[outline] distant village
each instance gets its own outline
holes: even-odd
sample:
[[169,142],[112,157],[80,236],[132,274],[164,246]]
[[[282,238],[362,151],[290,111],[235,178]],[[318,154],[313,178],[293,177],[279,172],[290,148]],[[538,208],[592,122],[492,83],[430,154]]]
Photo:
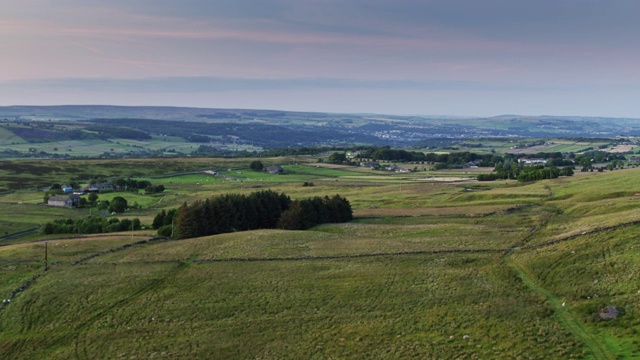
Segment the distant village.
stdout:
[[116,185],[110,182],[90,184],[80,189],[74,189],[70,185],[63,184],[59,190],[64,194],[51,196],[47,199],[47,205],[58,207],[65,207],[69,208],[74,207],[79,207],[80,203],[81,195],[92,193],[97,193],[107,191],[114,191],[118,189]]
[[[75,188],[70,185],[65,184],[61,185],[56,184],[52,185],[45,195],[45,203],[49,206],[70,208],[75,207],[83,207],[87,205],[93,206],[97,198],[97,194],[118,191],[122,191],[137,192],[142,190],[147,194],[159,193],[164,192],[165,188],[163,185],[155,185],[146,180],[122,179],[118,179],[112,182],[95,182],[81,188]],[[82,196],[89,194],[88,200]]]

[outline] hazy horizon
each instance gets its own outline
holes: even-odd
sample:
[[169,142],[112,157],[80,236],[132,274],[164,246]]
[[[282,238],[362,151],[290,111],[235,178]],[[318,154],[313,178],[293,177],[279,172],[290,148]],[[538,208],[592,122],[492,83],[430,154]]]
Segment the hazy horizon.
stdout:
[[157,0],[124,1],[70,0],[9,1],[3,5],[0,22],[4,66],[0,70],[0,105],[103,105],[265,109],[343,113],[416,114],[427,116],[498,116],[503,114],[640,118],[640,109],[635,105],[640,95],[640,40],[637,36],[640,32],[640,3],[629,0],[545,0],[535,1],[489,0],[370,1],[346,0],[185,1]]

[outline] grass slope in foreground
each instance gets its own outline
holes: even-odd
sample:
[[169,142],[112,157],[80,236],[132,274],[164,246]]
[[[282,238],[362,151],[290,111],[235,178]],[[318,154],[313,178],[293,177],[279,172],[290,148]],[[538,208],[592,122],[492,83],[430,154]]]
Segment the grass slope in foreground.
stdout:
[[396,357],[448,358],[455,357],[513,358],[523,354],[544,358],[584,354],[582,345],[548,314],[552,312],[537,294],[527,292],[516,276],[500,263],[500,254],[442,254],[436,255],[351,259],[263,262],[90,264],[73,267],[57,266],[36,282],[23,297],[2,313],[3,354],[14,354],[22,358],[48,358],[137,357],[293,358],[334,357],[361,358]]
[[[636,358],[640,355],[638,336],[640,330],[637,226],[628,204],[634,199],[636,170],[626,170],[589,177],[490,187],[420,184],[398,186],[386,184],[362,186],[337,182],[329,189],[347,195],[358,207],[354,223],[325,225],[303,232],[264,230],[176,241],[154,242],[123,248],[129,236],[62,241],[50,248],[50,259],[59,263],[42,273],[42,243],[29,243],[0,248],[0,274],[8,285],[2,287],[3,295],[39,271],[42,275],[0,312],[0,353],[9,358],[179,358],[344,358],[579,359]],[[600,320],[597,313],[605,306],[617,306],[622,312],[616,320]],[[71,263],[93,254],[101,254],[76,265]],[[325,191],[324,185],[312,190]]]

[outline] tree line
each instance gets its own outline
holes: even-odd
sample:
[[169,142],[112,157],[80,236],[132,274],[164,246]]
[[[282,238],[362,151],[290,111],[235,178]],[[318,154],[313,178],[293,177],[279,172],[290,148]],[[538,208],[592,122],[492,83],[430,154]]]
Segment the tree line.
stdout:
[[[376,137],[341,131],[340,129],[318,128],[310,131],[302,127],[294,128],[252,122],[243,124],[239,126],[237,122],[204,122],[168,120],[117,118],[91,120],[92,125],[103,132],[106,127],[113,128],[123,128],[127,131],[132,129],[147,134],[158,134],[181,137],[185,139],[189,139],[196,135],[198,139],[203,140],[202,136],[221,137],[231,140],[235,143],[241,143],[257,145],[265,149],[273,149],[288,148],[295,144],[322,144],[329,141],[346,143],[380,141]],[[358,141],[354,141],[354,136],[357,136]],[[204,151],[208,148],[200,148]]]
[[126,179],[121,178],[117,179],[113,182],[118,189],[122,189],[127,191],[136,192],[140,190],[144,190],[146,194],[160,193],[165,191],[165,187],[162,185],[155,185],[150,181],[146,180]]
[[458,168],[462,168],[470,162],[474,161],[480,166],[495,166],[496,163],[503,160],[503,157],[495,154],[478,154],[469,152],[433,153],[426,153],[418,151],[412,151],[393,149],[387,146],[382,147],[368,147],[364,148],[360,151],[359,158],[368,158],[374,160],[405,162],[427,162],[436,164],[435,169]]
[[426,161],[426,157],[424,153],[421,152],[391,149],[390,147],[382,147],[378,148],[372,147],[374,148],[368,148],[360,152],[360,158],[370,158],[374,160],[399,161],[409,162],[418,161]]
[[90,218],[77,220],[71,219],[61,219],[46,223],[42,228],[41,232],[48,235],[53,234],[91,234],[140,230],[142,227],[140,220],[137,218],[131,219],[124,219],[120,220],[116,218],[94,217],[88,217]]
[[489,174],[480,174],[476,177],[478,181],[489,181],[509,179],[516,179],[521,182],[526,182],[547,179],[554,179],[560,176],[574,176],[573,166],[565,166],[561,169],[555,166],[535,165],[525,165],[508,159],[503,162],[496,164],[493,172]]
[[168,211],[162,211],[154,218],[153,227],[158,230],[159,235],[168,236],[172,234],[174,238],[181,239],[248,230],[277,228],[291,230],[303,230],[324,223],[334,223],[350,221],[353,217],[351,207],[348,200],[338,195],[331,197],[318,197],[302,200],[292,200],[285,194],[267,190],[252,193],[248,195],[236,194],[228,194],[197,201],[191,204],[184,203],[180,208]]

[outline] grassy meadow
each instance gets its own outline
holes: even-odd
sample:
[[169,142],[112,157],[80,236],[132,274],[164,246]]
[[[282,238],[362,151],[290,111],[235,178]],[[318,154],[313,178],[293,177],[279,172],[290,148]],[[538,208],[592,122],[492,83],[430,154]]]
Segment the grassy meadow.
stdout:
[[[147,225],[158,211],[198,199],[232,192],[246,194],[263,188],[285,193],[295,199],[338,194],[350,200],[354,210],[354,221],[342,224],[325,224],[306,231],[260,230],[181,240],[150,240],[153,235],[148,229],[132,233],[45,239],[39,234],[0,243],[0,297],[15,296],[0,311],[0,351],[2,357],[27,359],[156,358],[278,359],[321,358],[378,359],[632,359],[640,357],[640,247],[638,243],[640,187],[636,182],[640,169],[629,169],[529,183],[504,182],[483,183],[467,180],[464,173],[421,171],[409,174],[395,174],[354,167],[317,165],[313,159],[272,159],[290,172],[286,175],[271,175],[248,170],[249,159],[186,159],[131,160],[116,162],[93,160],[49,162],[45,170],[37,170],[43,163],[31,160],[0,167],[0,185],[12,190],[15,178],[70,177],[74,163],[77,171],[102,172],[103,176],[121,176],[131,170],[168,189],[163,193],[151,195],[123,193],[100,194],[100,200],[122,195],[142,208],[126,212],[124,217],[139,217]],[[12,232],[57,218],[86,216],[86,210],[56,209],[30,203],[44,194],[26,181],[27,188],[0,195],[0,223]],[[607,306],[617,307],[617,319],[603,320],[599,315]],[[44,272],[44,240],[48,240],[49,271]],[[223,176],[180,173],[211,169]],[[39,273],[28,287],[15,291]]]
[[[97,157],[107,154],[119,156],[149,152],[155,153],[160,152],[170,156],[178,154],[190,154],[198,149],[200,144],[188,141],[183,138],[171,136],[152,135],[149,140],[120,139],[106,140],[97,139],[85,140],[61,140],[35,143],[26,141],[6,129],[0,128],[0,145],[6,150],[15,151],[26,154],[33,152],[38,153],[43,152],[60,156],[81,157]],[[244,150],[248,151],[263,150],[249,145],[232,145],[230,149],[240,151]],[[221,141],[210,144],[224,148],[228,147]]]

